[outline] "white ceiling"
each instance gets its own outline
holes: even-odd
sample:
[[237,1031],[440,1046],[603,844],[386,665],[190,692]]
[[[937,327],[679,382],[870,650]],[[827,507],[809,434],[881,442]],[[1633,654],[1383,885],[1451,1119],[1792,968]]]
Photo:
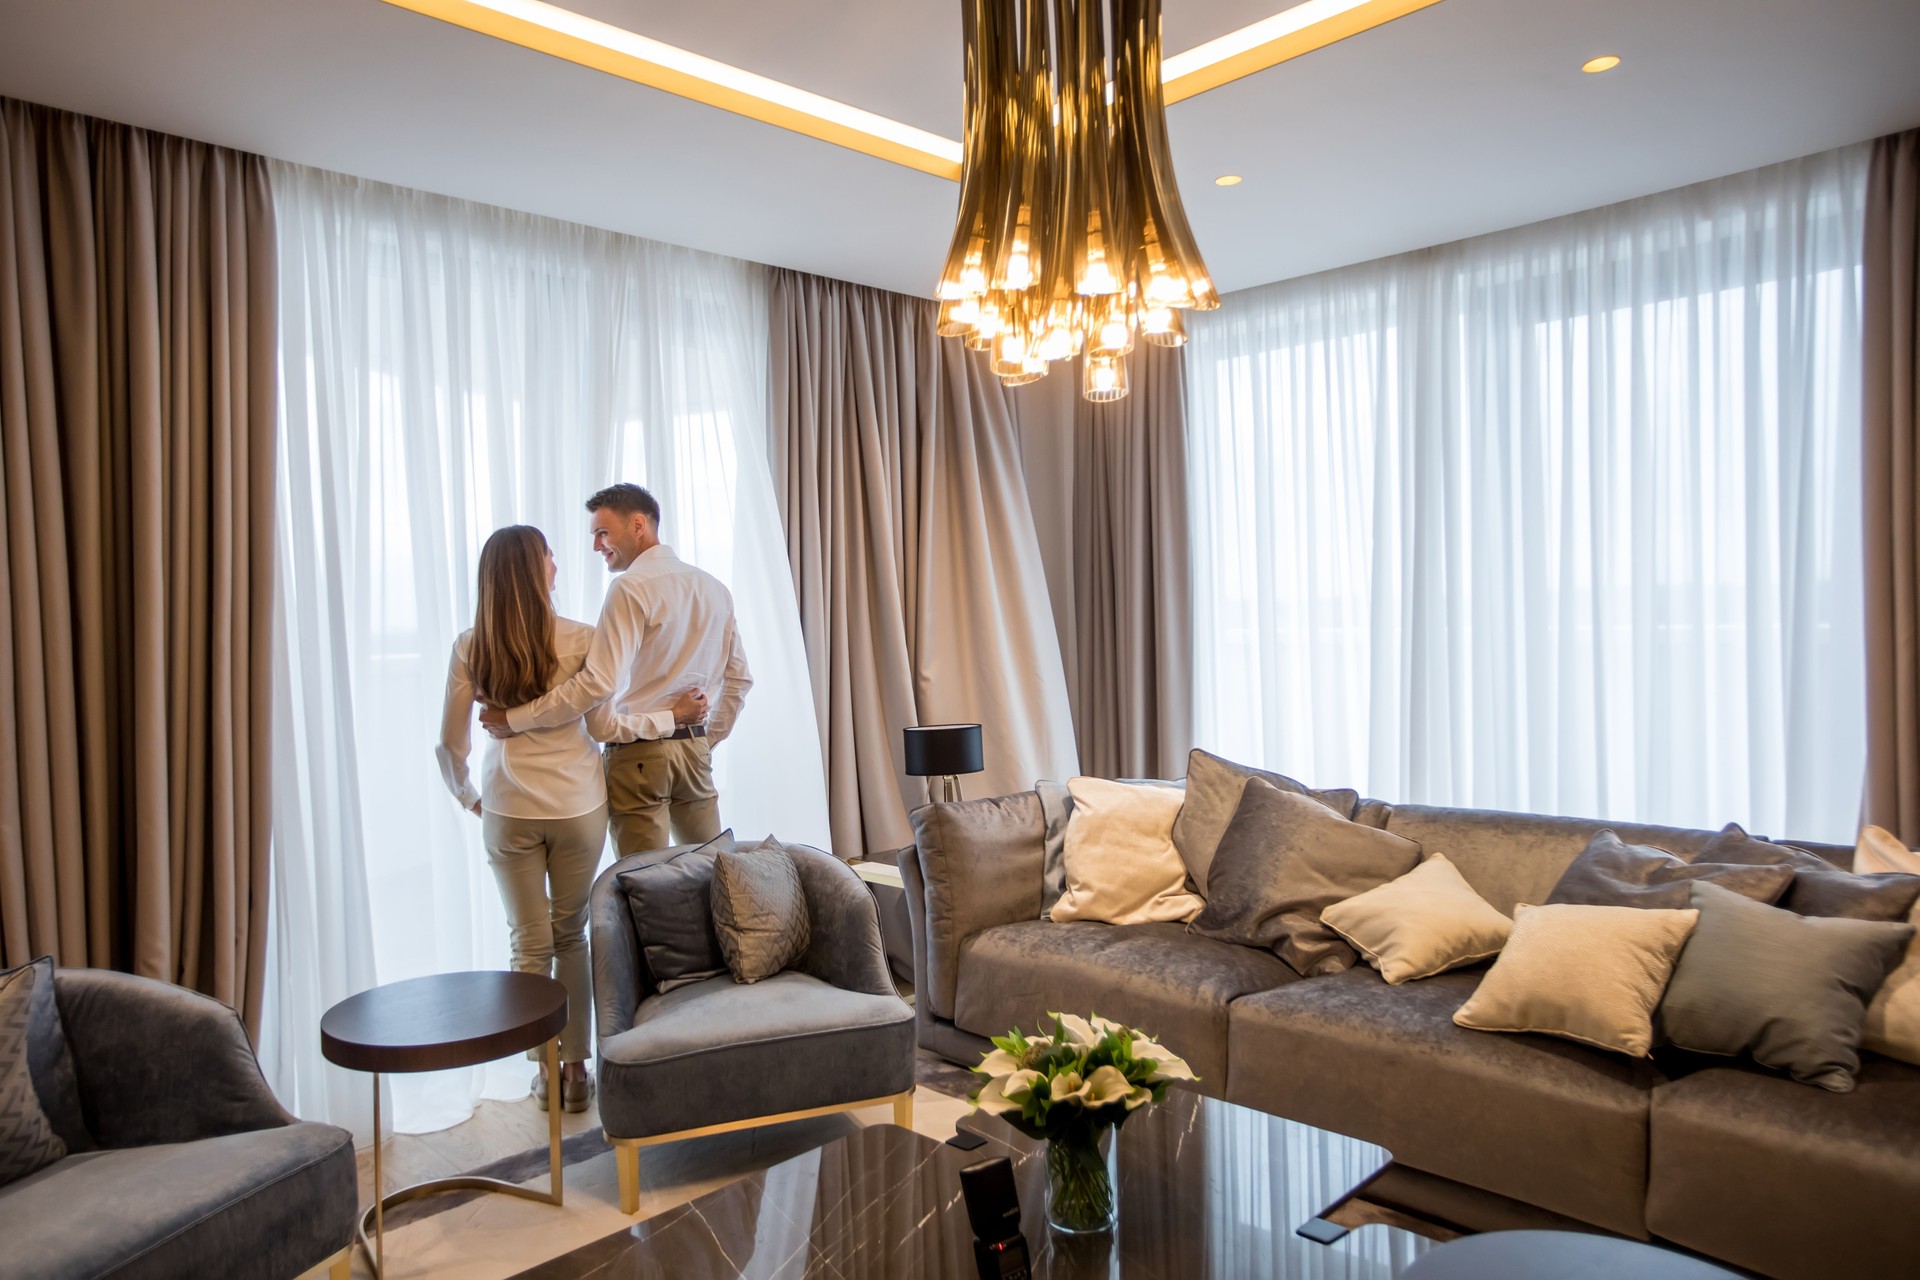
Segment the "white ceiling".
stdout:
[[[1585,209],[1920,124],[1920,0],[1443,0],[1442,4],[1169,109],[1176,164],[1201,248],[1222,288],[1235,289]],[[907,292],[930,293],[958,195],[954,184],[507,45],[371,0],[0,0],[0,93],[345,172]],[[581,12],[951,137],[959,135],[959,0],[570,0]],[[1166,0],[1166,48],[1176,52],[1283,8],[1286,0]],[[1578,73],[1578,63],[1602,51],[1621,54],[1624,65],[1599,77]],[[1247,176],[1235,189],[1211,184],[1224,171]]]

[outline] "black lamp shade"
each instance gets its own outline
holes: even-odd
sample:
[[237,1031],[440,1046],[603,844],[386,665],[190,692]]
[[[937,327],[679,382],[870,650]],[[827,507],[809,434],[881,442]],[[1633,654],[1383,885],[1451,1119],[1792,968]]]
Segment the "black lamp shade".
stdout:
[[977,773],[984,770],[980,724],[948,724],[905,728],[904,733],[905,772],[910,776],[931,777]]

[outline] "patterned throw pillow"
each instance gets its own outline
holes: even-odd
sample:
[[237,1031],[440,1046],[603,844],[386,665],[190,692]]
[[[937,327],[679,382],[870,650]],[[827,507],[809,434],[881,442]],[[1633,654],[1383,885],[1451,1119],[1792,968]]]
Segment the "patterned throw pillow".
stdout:
[[770,837],[761,844],[744,850],[724,850],[715,858],[711,891],[712,920],[726,964],[736,982],[747,985],[775,975],[803,957],[811,942],[810,921],[802,885],[790,855],[778,841]]
[[66,1144],[55,1134],[41,1106],[33,1084],[28,1061],[28,1025],[33,986],[33,969],[22,968],[0,983],[0,1185],[8,1184],[66,1156]]

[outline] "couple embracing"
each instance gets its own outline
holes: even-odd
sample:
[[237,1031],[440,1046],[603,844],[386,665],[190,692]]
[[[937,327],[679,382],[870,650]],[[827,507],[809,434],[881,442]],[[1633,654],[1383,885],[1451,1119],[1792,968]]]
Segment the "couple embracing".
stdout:
[[[561,1101],[568,1111],[585,1110],[593,1091],[585,1064],[591,1055],[592,987],[585,928],[588,896],[610,825],[620,856],[716,837],[721,831],[710,753],[732,729],[751,683],[727,588],[711,575],[680,560],[659,538],[660,509],[651,494],[635,484],[616,484],[588,499],[593,548],[614,575],[596,627],[557,616],[550,597],[557,570],[546,538],[531,526],[509,526],[493,533],[481,551],[475,624],[454,643],[437,755],[445,782],[460,803],[482,819],[484,842],[510,924],[513,969],[556,976],[569,991],[569,1022],[560,1039]],[[474,707],[494,742],[483,756],[477,788],[467,768]],[[532,1089],[542,1110],[551,1104],[544,1063]]]

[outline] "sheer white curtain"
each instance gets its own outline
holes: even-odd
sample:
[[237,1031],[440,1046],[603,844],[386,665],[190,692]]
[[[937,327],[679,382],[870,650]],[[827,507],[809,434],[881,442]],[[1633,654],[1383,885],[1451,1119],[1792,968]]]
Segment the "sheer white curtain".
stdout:
[[1859,459],[1859,286],[1865,148],[1850,148],[1560,220],[1233,295],[1218,312],[1194,316],[1189,354],[1189,447],[1196,633],[1196,741],[1230,755],[1392,800],[1492,807],[1704,826],[1735,820],[1780,836],[1850,840],[1861,799],[1864,709]]
[[[280,236],[283,422],[279,503],[280,621],[272,975],[264,1056],[281,1097],[300,1114],[352,1122],[365,1134],[366,1080],[325,1067],[318,1058],[318,1015],[332,1002],[368,985],[439,971],[508,966],[508,931],[475,820],[446,795],[432,758],[450,644],[472,619],[477,551],[494,527],[527,522],[545,530],[560,566],[555,602],[563,615],[595,620],[608,578],[589,548],[584,497],[617,478],[647,485],[663,504],[663,539],[730,584],[755,681],[737,731],[715,756],[723,819],[739,833],[826,843],[825,792],[804,650],[765,453],[766,321],[763,273],[747,263],[287,165],[273,173]],[[418,1132],[463,1120],[478,1097],[523,1095],[532,1069],[519,1059],[476,1070],[393,1079],[396,1127]]]

